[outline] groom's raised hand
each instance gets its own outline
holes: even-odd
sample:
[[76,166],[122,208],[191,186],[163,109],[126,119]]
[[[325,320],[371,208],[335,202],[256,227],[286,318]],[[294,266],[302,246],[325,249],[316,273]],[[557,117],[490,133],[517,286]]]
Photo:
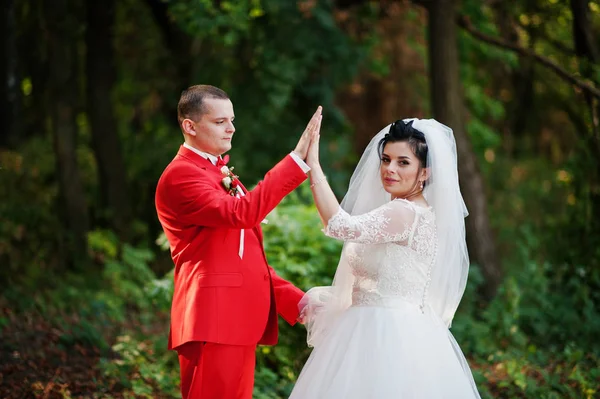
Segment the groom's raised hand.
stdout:
[[306,159],[311,141],[319,134],[320,126],[320,122],[322,115],[322,108],[320,105],[315,112],[312,117],[299,140],[299,141],[294,151],[302,160]]

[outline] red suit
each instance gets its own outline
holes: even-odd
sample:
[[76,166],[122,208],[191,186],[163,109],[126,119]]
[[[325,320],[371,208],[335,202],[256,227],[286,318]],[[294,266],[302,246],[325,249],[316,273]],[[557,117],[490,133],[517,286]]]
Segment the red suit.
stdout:
[[[297,305],[304,293],[278,276],[268,264],[263,247],[263,239],[260,223],[279,202],[306,179],[306,175],[289,155],[268,172],[255,189],[238,198],[230,195],[222,183],[223,173],[207,159],[182,146],[177,155],[164,171],[158,183],[155,200],[158,216],[170,245],[171,253],[175,266],[169,349],[175,349],[179,352],[183,398],[251,398],[254,372],[254,352],[257,344],[274,345],[278,337],[277,312],[293,326],[299,314]],[[239,259],[240,229],[244,229],[243,257]]]

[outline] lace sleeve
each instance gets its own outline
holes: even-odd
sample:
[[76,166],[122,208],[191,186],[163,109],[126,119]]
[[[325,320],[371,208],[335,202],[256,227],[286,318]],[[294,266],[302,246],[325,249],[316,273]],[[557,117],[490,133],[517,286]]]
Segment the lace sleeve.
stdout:
[[329,220],[324,232],[327,236],[345,241],[369,244],[373,244],[391,242],[406,242],[414,228],[415,214],[414,210],[404,203],[400,201],[393,201],[363,215],[351,216],[340,207],[335,215]]

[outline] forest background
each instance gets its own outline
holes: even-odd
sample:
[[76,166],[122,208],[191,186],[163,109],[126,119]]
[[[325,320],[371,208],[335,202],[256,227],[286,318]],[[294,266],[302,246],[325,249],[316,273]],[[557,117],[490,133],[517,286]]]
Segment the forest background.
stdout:
[[[461,190],[470,212],[467,222],[471,266],[467,290],[451,329],[468,358],[483,398],[594,398],[600,392],[600,2],[583,0],[377,0],[221,0],[4,0],[1,13],[0,166],[0,396],[10,398],[177,398],[179,377],[176,355],[166,350],[173,267],[153,205],[157,180],[183,140],[176,121],[176,105],[182,89],[194,84],[213,84],[226,90],[234,103],[237,129],[230,161],[247,186],[252,186],[293,147],[316,105],[323,105],[322,162],[340,200],[360,154],[372,136],[389,123],[405,117],[435,118],[453,128],[458,144]],[[324,237],[306,183],[279,205],[264,228],[268,259],[277,272],[303,289],[331,283],[341,244]],[[286,398],[308,354],[303,327],[282,325],[279,345],[258,348],[255,399]]]

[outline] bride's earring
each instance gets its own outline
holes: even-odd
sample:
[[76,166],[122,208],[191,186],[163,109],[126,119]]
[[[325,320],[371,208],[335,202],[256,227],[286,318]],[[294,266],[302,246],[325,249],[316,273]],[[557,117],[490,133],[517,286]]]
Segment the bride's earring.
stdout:
[[420,189],[422,192],[423,189],[423,185],[424,187],[423,181],[420,181]]

